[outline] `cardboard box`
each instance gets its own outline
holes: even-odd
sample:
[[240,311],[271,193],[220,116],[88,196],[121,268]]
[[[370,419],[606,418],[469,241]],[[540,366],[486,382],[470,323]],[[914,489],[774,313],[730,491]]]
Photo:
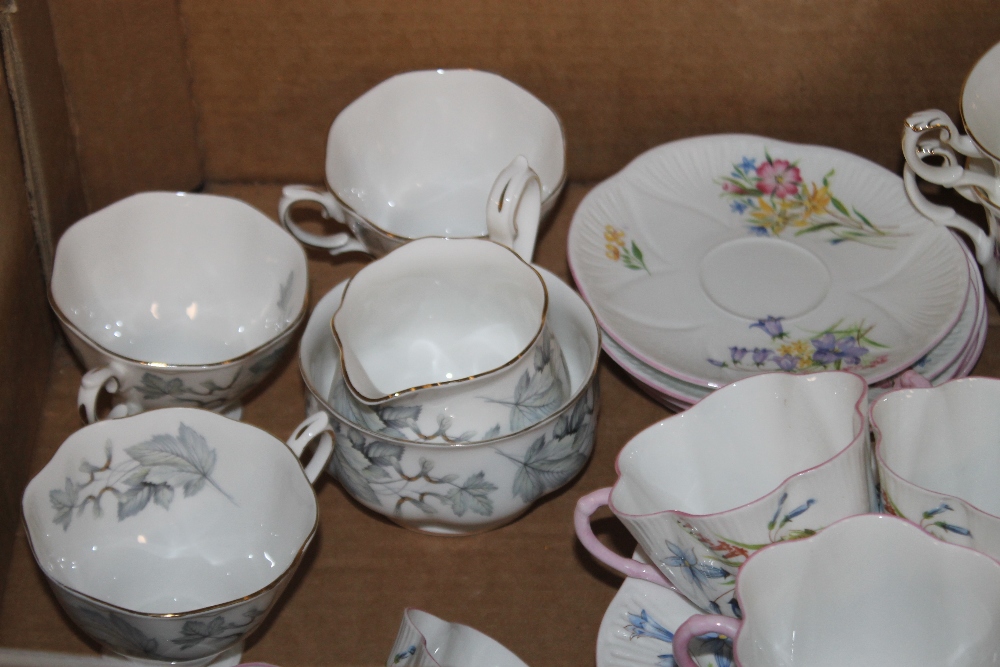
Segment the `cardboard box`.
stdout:
[[[0,32],[6,76],[0,98],[0,431],[0,647],[96,655],[97,649],[61,613],[30,555],[18,518],[22,486],[80,424],[74,399],[81,372],[57,333],[43,293],[56,239],[76,218],[134,192],[151,189],[198,190],[237,196],[275,217],[281,183],[322,183],[326,131],[339,109],[391,74],[414,69],[470,67],[495,71],[527,88],[555,109],[565,125],[571,182],[555,219],[542,235],[536,261],[569,280],[564,243],[573,212],[590,185],[614,173],[641,152],[666,141],[704,133],[745,132],[850,150],[899,173],[901,121],[912,111],[937,106],[955,115],[961,82],[978,57],[1000,38],[1000,14],[989,0],[942,4],[926,0],[861,0],[831,4],[798,1],[652,0],[529,2],[262,0],[8,0],[0,5]],[[598,565],[574,540],[571,515],[578,496],[614,482],[613,457],[634,433],[671,413],[650,400],[610,360],[602,359],[603,406],[594,459],[580,477],[507,528],[469,538],[435,538],[408,532],[359,507],[330,479],[318,486],[322,528],[294,582],[264,626],[250,641],[244,658],[284,665],[383,665],[404,608],[411,605],[489,633],[531,665],[591,665],[597,629],[621,579]],[[285,439],[305,414],[297,366],[290,358],[273,380],[247,403],[245,420]],[[309,254],[312,302],[363,265],[364,258]],[[1000,375],[1000,322],[991,300],[989,341],[975,374]],[[616,520],[598,519],[597,530],[618,552],[629,553],[635,543]],[[961,212],[982,223],[982,212],[964,205]],[[943,200],[962,205],[950,192]]]

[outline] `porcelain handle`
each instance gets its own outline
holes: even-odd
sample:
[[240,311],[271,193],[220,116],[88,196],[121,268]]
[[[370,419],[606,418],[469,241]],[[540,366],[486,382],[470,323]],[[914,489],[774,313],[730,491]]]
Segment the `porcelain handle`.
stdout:
[[540,179],[534,170],[530,167],[526,158],[519,155],[501,172],[495,181],[490,192],[487,205],[487,228],[490,239],[509,247],[527,262],[531,263],[537,236],[541,213],[541,190]]
[[308,201],[320,204],[322,217],[331,218],[344,225],[346,221],[346,214],[342,206],[331,193],[304,185],[288,185],[283,188],[278,208],[279,218],[284,227],[301,243],[308,246],[326,250],[332,255],[355,251],[370,253],[362,242],[349,233],[343,232],[330,235],[313,234],[304,230],[292,219],[290,214],[293,207],[300,202]]
[[[112,394],[118,393],[120,382],[113,369],[108,366],[91,369],[82,377],[77,397],[78,409],[83,420],[89,424],[98,421],[97,410],[97,401],[102,391]],[[106,418],[113,419],[128,416],[130,410],[128,404],[120,404],[113,407]]]
[[981,228],[970,221],[958,215],[952,208],[935,204],[927,200],[920,191],[916,179],[916,174],[909,164],[905,164],[903,176],[905,191],[912,204],[922,215],[935,222],[961,232],[971,240],[974,246],[977,260],[984,267],[995,262],[994,255],[995,239],[989,235]]
[[306,446],[316,438],[320,438],[317,448],[311,459],[304,469],[306,475],[310,483],[314,483],[322,472],[326,468],[333,453],[334,441],[328,415],[321,411],[306,418],[293,432],[286,443],[296,456],[301,458]]
[[591,524],[591,516],[601,507],[609,505],[611,486],[590,493],[580,498],[577,503],[574,514],[575,532],[582,545],[598,560],[613,569],[629,577],[637,578],[652,582],[673,590],[677,590],[655,566],[647,565],[615,553],[598,540],[594,534]]
[[946,160],[944,165],[936,166],[925,162],[923,158],[935,153],[927,152],[925,133],[937,132],[938,150],[948,148],[969,157],[978,158],[984,157],[970,137],[961,134],[955,124],[945,112],[935,109],[913,113],[905,122],[902,143],[904,157],[907,164],[918,176],[932,183],[956,189],[966,186],[975,186],[983,188],[992,198],[1000,199],[1000,183],[995,176],[977,173],[965,169],[954,159]]
[[719,615],[709,615],[695,614],[687,619],[674,633],[672,645],[674,662],[680,667],[699,667],[690,654],[689,644],[692,639],[710,633],[715,633],[731,638],[735,638],[742,623],[740,620]]

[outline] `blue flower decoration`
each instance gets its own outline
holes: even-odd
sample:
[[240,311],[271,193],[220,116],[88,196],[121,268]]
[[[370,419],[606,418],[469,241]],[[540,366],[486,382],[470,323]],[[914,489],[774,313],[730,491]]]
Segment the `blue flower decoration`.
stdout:
[[772,340],[786,337],[789,335],[784,331],[781,323],[784,317],[779,317],[769,316],[756,322],[756,323],[749,325],[749,328],[759,328],[772,338]]
[[705,563],[699,562],[692,549],[688,552],[678,545],[666,540],[667,547],[674,555],[666,558],[662,561],[663,565],[682,568],[686,575],[698,589],[704,592],[704,586],[712,579],[721,579],[733,576],[729,572],[722,568]]
[[833,363],[842,360],[847,363],[853,365],[859,364],[863,356],[867,354],[869,350],[859,345],[853,336],[848,336],[838,339],[831,332],[810,341],[816,350],[812,356],[813,360],[824,365]]

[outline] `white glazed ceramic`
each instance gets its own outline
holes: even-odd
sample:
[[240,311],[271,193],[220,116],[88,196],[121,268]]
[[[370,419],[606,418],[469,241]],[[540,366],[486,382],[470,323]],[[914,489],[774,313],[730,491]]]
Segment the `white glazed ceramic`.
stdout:
[[[530,262],[539,221],[552,210],[566,177],[564,136],[559,120],[549,108],[526,90],[495,74],[473,70],[429,70],[401,74],[388,79],[355,100],[338,115],[330,129],[326,155],[326,177],[330,192],[302,186],[286,186],[278,209],[282,222],[302,243],[330,250],[331,255],[357,249],[379,257],[408,240],[425,236],[486,237],[503,242]],[[304,200],[320,204],[325,215],[347,225],[350,232],[325,236],[306,233],[291,219],[291,207]]]
[[1000,559],[1000,491],[996,484],[1000,471],[1000,452],[995,443],[1000,428],[1000,379],[973,377],[949,382],[935,388],[902,390],[887,394],[872,404],[871,422],[876,435],[876,453],[883,503],[886,510],[916,523],[933,535],[947,541],[970,547]]
[[51,304],[71,344],[86,368],[77,402],[87,422],[97,419],[96,402],[102,389],[114,394],[111,416],[122,416],[153,408],[179,406],[226,410],[237,404],[241,396],[260,382],[281,358],[305,318],[308,278],[303,250],[273,222],[251,206],[232,198],[198,194],[151,192],[131,196],[79,220],[64,233],[57,246],[49,295]]
[[[805,537],[844,517],[871,511],[875,500],[867,434],[867,386],[862,377],[841,370],[805,375],[774,373],[757,375],[721,388],[685,412],[666,419],[642,431],[623,448],[616,461],[617,484],[585,495],[578,502],[574,518],[577,535],[584,547],[601,562],[625,574],[675,588],[704,610],[733,615],[732,584],[738,569],[751,554],[768,544]],[[622,521],[657,567],[651,568],[614,553],[594,536],[590,521],[595,511],[606,505]]]
[[[596,644],[596,667],[673,667],[672,646],[674,632],[688,618],[700,612],[699,608],[674,591],[641,579],[627,577],[624,581],[605,612],[598,632]],[[692,653],[700,667],[730,667],[732,662],[731,639],[715,632],[700,638],[701,647],[693,646]],[[651,564],[648,557],[639,547],[632,558],[641,563]]]
[[[904,123],[903,151],[907,164],[918,176],[934,183],[955,189],[967,195],[971,188],[979,188],[990,198],[1000,202],[1000,184],[997,167],[1000,163],[1000,42],[983,55],[970,72],[964,83],[960,99],[960,113],[967,135],[963,135],[958,127],[944,111],[932,109],[914,113]],[[950,160],[940,165],[930,165],[921,159],[929,154],[920,143],[930,131],[942,146],[965,157],[986,159],[990,165],[983,171],[965,169],[955,161]]]
[[695,667],[687,651],[691,637],[711,632],[734,638],[734,664],[743,667],[841,666],[914,665],[964,666],[997,664],[1000,657],[1000,563],[978,552],[933,539],[912,524],[892,516],[864,515],[845,519],[810,538],[765,548],[745,562],[736,580],[736,596],[743,611],[743,621],[721,616],[692,616],[674,634],[673,657],[679,667]]
[[465,625],[447,622],[420,609],[405,609],[396,640],[386,662],[386,667],[449,667],[453,666],[498,667],[526,667],[525,663],[508,649],[495,640],[475,629]]
[[[985,329],[987,322],[985,290],[975,259],[963,245],[969,270],[970,288],[959,320],[945,338],[913,366],[912,370],[936,385],[967,374],[981,353],[985,342]],[[643,362],[627,351],[610,336],[604,335],[601,340],[604,351],[635,380],[644,391],[660,403],[676,411],[684,410],[711,393],[712,389],[680,380]],[[870,386],[870,399],[899,386],[900,376],[897,375]]]
[[341,351],[342,376],[352,396],[362,404],[355,412],[378,412],[363,419],[367,425],[388,424],[381,431],[419,441],[449,443],[487,440],[521,431],[565,406],[570,389],[565,361],[547,322],[549,296],[540,274],[507,247],[484,240],[425,238],[408,243],[363,268],[349,282],[331,325]]
[[300,370],[306,386],[307,407],[310,416],[296,432],[322,433],[324,429],[332,430],[338,444],[329,470],[352,496],[363,505],[405,527],[427,533],[453,535],[481,532],[509,523],[528,510],[536,500],[569,482],[584,467],[592,452],[600,393],[596,373],[600,349],[600,333],[590,310],[571,288],[546,270],[536,267],[545,281],[550,297],[549,324],[564,354],[571,385],[570,398],[560,410],[532,426],[515,434],[477,443],[449,445],[416,442],[389,435],[351,420],[343,403],[329,397],[334,384],[339,353],[327,325],[341,299],[345,282],[332,289],[315,307],[304,332],[299,353]]
[[259,625],[292,576],[317,528],[317,506],[312,484],[328,462],[333,447],[329,437],[323,439],[305,471],[297,459],[308,439],[295,440],[290,448],[262,430],[200,409],[168,408],[89,425],[70,436],[23,493],[22,510],[31,550],[66,613],[90,636],[115,653],[140,659],[201,665],[236,644]]
[[966,261],[957,239],[913,210],[898,176],[866,160],[842,151],[744,135],[716,135],[679,140],[650,150],[588,193],[574,215],[568,239],[568,255],[574,278],[605,332],[639,360],[682,381],[713,388],[751,374],[776,370],[800,372],[848,368],[873,384],[907,369],[936,346],[954,327],[966,298],[969,282]]

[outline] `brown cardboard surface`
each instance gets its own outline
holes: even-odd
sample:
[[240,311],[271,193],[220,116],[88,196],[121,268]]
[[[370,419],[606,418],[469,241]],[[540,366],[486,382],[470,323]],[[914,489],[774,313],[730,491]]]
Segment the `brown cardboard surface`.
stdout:
[[8,2],[0,17],[0,32],[2,36],[7,79],[19,129],[20,149],[24,165],[23,172],[44,272],[50,272],[55,241],[66,227],[85,213],[85,208],[75,147],[70,127],[48,7],[44,0],[24,0],[20,2]]
[[[265,625],[252,640],[245,657],[289,667],[300,665],[383,665],[405,607],[414,605],[448,620],[469,624],[495,637],[531,665],[591,665],[597,627],[621,579],[602,570],[576,543],[571,522],[577,497],[614,481],[613,458],[622,445],[640,429],[670,414],[642,394],[612,363],[601,363],[603,397],[594,458],[582,477],[544,501],[516,523],[486,534],[462,538],[433,537],[407,531],[359,507],[331,480],[322,481],[318,489],[321,529],[297,577]],[[94,654],[94,649],[60,612],[28,550],[23,532],[19,532],[0,613],[0,646]],[[80,426],[74,398],[81,371],[62,347],[57,353],[32,470],[40,469],[63,440]],[[296,364],[290,359],[277,376],[246,405],[245,420],[285,439],[305,415],[302,387]],[[544,232],[537,256],[538,262],[566,278],[565,239],[570,217],[586,188],[571,186],[555,223]],[[312,303],[364,264],[361,256],[336,259],[318,253],[310,256]],[[225,186],[209,190],[241,197],[273,216],[280,190],[273,186]],[[597,526],[627,554],[634,544],[621,527],[606,520]]]
[[[21,492],[27,480],[40,420],[40,414],[52,352],[53,330],[44,293],[42,267],[35,241],[18,141],[18,133],[6,80],[0,76],[0,218],[0,323],[0,396],[0,490],[0,573],[8,570],[15,531],[20,522],[18,509]],[[3,579],[0,579],[0,597],[3,593]]]
[[[192,190],[203,181],[196,125],[195,104],[192,100],[182,27],[175,0],[99,0],[84,2],[73,0],[48,0],[72,127],[76,140],[80,169],[88,207],[92,211],[140,190]],[[28,0],[43,5],[43,0]]]
[[494,71],[522,85],[554,108],[565,124],[571,180],[598,180],[610,175],[642,151],[669,140],[704,133],[743,132],[844,148],[895,170],[900,165],[899,142],[903,119],[911,112],[932,106],[954,112],[963,77],[979,55],[1000,38],[1000,14],[990,0],[972,0],[959,5],[929,1],[852,0],[841,2],[694,0],[582,0],[489,2],[460,0],[342,2],[261,0],[251,3],[179,0],[188,34],[188,48],[208,181],[319,182],[323,180],[325,135],[336,114],[353,99],[392,74],[415,69],[470,67]]
[[[309,666],[384,665],[404,608],[413,605],[450,621],[468,624],[494,637],[531,665],[593,665],[596,631],[622,578],[603,570],[574,539],[572,511],[579,496],[615,482],[613,460],[622,446],[640,430],[672,413],[648,399],[610,359],[601,359],[602,406],[593,461],[569,486],[547,497],[517,522],[493,532],[464,538],[433,537],[407,531],[358,506],[329,478],[318,485],[321,529],[293,583],[262,628],[251,640],[244,657],[288,667]],[[19,532],[0,610],[0,646],[93,654],[95,649],[60,612],[28,550],[23,532]],[[73,400],[81,372],[63,347],[57,350],[32,469],[40,469],[63,440],[80,426]],[[305,415],[302,386],[294,360],[290,359],[246,407],[244,420],[285,439]],[[543,231],[535,260],[568,280],[565,246],[571,216],[589,187],[572,183],[553,223]],[[321,253],[309,254],[312,303],[364,264],[362,256],[330,257]],[[207,188],[210,192],[238,196],[273,216],[279,194],[279,186],[229,185]],[[975,373],[1000,377],[1000,315],[991,301],[988,347]],[[598,534],[621,553],[631,553],[634,542],[622,526],[605,512],[594,522]]]

